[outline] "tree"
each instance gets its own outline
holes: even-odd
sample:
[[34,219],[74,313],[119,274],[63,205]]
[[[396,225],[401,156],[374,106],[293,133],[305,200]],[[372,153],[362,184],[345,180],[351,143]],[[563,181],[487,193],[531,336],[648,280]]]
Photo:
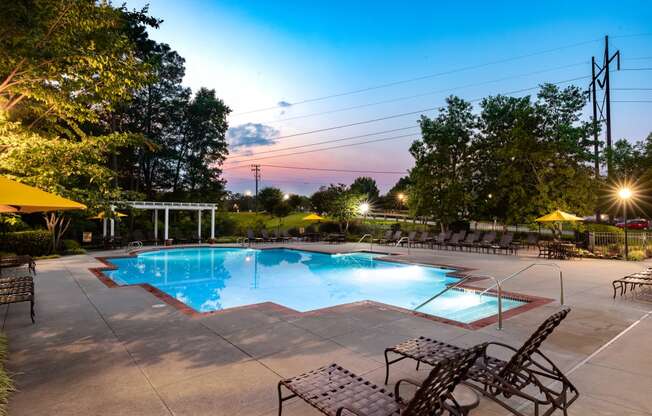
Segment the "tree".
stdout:
[[147,9],[130,12],[123,7],[115,8],[110,3],[85,0],[58,1],[54,0],[31,1],[27,0],[3,1],[0,10],[0,111],[19,111],[21,119],[26,121],[25,127],[34,128],[39,122],[48,121],[44,127],[70,135],[78,134],[78,123],[98,120],[98,107],[110,108],[115,102],[129,96],[131,90],[143,84],[149,75],[148,66],[137,58],[127,29],[130,20],[136,20],[142,25],[157,27],[159,22],[147,15]]
[[326,213],[330,211],[331,205],[334,195],[333,190],[333,186],[329,187],[321,186],[310,198],[313,209],[318,213]]
[[343,184],[329,186],[328,191],[331,197],[328,212],[330,216],[337,220],[339,224],[340,232],[348,232],[349,222],[359,215],[359,205],[366,199],[366,195],[356,193],[349,189]]
[[373,178],[369,177],[358,177],[353,182],[350,187],[350,191],[357,194],[366,195],[368,200],[376,200],[379,196],[379,190],[377,186],[376,182]]
[[409,198],[410,209],[415,216],[433,216],[444,224],[448,224],[465,216],[470,202],[470,169],[468,159],[477,121],[471,110],[471,104],[457,97],[448,97],[447,105],[434,120],[422,115],[420,122],[422,138],[412,144],[410,151],[415,160],[415,165],[410,174],[411,187]]
[[277,188],[273,187],[266,187],[261,190],[258,194],[258,206],[268,213],[273,215],[273,213],[276,207],[283,202],[283,194],[281,190]]

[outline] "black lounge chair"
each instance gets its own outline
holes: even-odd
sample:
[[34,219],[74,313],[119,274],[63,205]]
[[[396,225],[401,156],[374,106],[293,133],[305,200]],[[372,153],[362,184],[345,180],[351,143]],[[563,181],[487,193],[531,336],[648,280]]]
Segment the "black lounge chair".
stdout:
[[[437,363],[422,383],[407,379],[398,380],[393,393],[384,388],[374,384],[335,363],[292,378],[281,380],[278,384],[279,416],[282,415],[283,402],[295,397],[299,397],[323,414],[331,416],[351,415],[358,416],[420,416],[441,415],[445,412],[452,415],[465,415],[479,403],[476,395],[473,402],[466,406],[460,405],[453,394],[455,387],[464,380],[469,369],[483,353],[486,345],[482,344],[466,350],[460,350],[457,354]],[[400,387],[403,382],[419,387],[409,403],[400,397]],[[284,397],[282,388],[289,390],[290,394]]]
[[450,239],[445,243],[445,247],[448,249],[449,247],[457,249],[460,245],[461,241],[463,240],[466,235],[466,231],[461,231],[457,233],[452,235]]
[[540,237],[539,235],[534,233],[527,234],[527,238],[525,244],[527,246],[528,250],[532,247],[537,247],[539,242]]
[[462,250],[465,246],[469,252],[471,248],[475,247],[481,238],[482,234],[478,232],[474,232],[469,234],[468,234],[465,239],[458,244],[458,245]]
[[433,242],[433,247],[436,246],[439,248],[444,247],[451,238],[453,232],[449,231],[445,231],[447,232],[442,232],[438,234],[438,235]]
[[514,233],[508,232],[503,234],[499,243],[491,246],[493,250],[494,254],[499,250],[504,250],[505,254],[512,253],[516,254],[519,246],[513,243]]
[[389,239],[385,241],[385,244],[390,245],[395,244],[400,240],[402,235],[402,231],[401,230],[397,230]]
[[346,242],[346,235],[341,233],[329,233],[324,239],[324,241],[330,243],[328,244],[338,243],[342,243]]
[[273,243],[277,241],[275,237],[270,236],[267,230],[266,229],[262,229],[264,230],[261,230],[261,235],[263,242],[269,242]]
[[405,245],[403,244],[408,244],[408,246],[414,245],[415,244],[416,234],[418,232],[414,231],[411,231],[408,233],[407,240],[406,242],[405,240],[401,242],[401,246]]
[[15,268],[25,266],[27,266],[28,272],[31,273],[36,274],[36,269],[35,271],[36,264],[33,259],[30,255],[14,255],[8,256],[0,257],[0,277],[2,274],[2,269],[9,268]]
[[35,313],[34,309],[35,295],[33,280],[19,280],[15,279],[13,282],[0,284],[0,305],[25,302],[30,302],[30,316],[32,323],[35,323]]
[[488,232],[484,234],[484,235],[476,245],[476,250],[479,250],[483,251],[491,249],[496,239],[496,232],[491,231],[493,232]]
[[[485,353],[469,371],[466,384],[493,400],[514,414],[521,416],[526,416],[501,398],[516,396],[532,403],[535,415],[548,416],[560,409],[565,415],[569,406],[578,398],[579,393],[575,387],[559,369],[538,348],[568,314],[571,310],[566,308],[546,319],[519,349],[497,342],[488,342],[487,349],[492,346],[501,347],[514,353],[508,362]],[[424,337],[407,340],[395,346],[385,350],[386,370],[386,384],[389,376],[389,365],[407,358],[413,359],[420,363],[436,365],[442,360],[459,353],[462,348]],[[388,353],[398,354],[399,358],[389,361]]]
[[261,242],[265,241],[260,237],[256,237],[253,230],[252,229],[248,229],[247,232],[247,239],[250,244],[253,243]]
[[638,287],[652,286],[652,273],[649,268],[646,271],[642,272],[635,273],[616,280],[612,282],[614,294],[612,295],[615,299],[617,290],[620,289],[620,295],[623,296],[627,291],[628,286],[631,292]]
[[283,230],[285,231],[281,232],[278,229],[274,231],[274,236],[277,241],[286,242],[292,239],[291,238],[289,235],[285,235],[287,234],[287,231]]
[[393,231],[391,230],[387,230],[384,235],[383,237],[376,239],[372,239],[374,243],[375,242],[376,242],[380,244],[384,244],[392,238]]
[[420,247],[424,247],[431,244],[432,240],[428,232],[424,231],[425,232],[421,232],[418,238],[415,238],[415,241],[412,243],[415,245],[419,245]]

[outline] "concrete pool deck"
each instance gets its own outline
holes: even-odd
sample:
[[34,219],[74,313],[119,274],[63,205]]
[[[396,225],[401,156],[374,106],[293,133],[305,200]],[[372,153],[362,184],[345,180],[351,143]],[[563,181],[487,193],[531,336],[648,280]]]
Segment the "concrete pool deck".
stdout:
[[[549,315],[559,309],[559,279],[552,269],[540,267],[506,284],[505,290],[529,295],[552,298],[556,301],[505,320],[502,332],[493,325],[472,331],[376,305],[363,303],[339,306],[313,314],[297,315],[266,305],[229,310],[210,316],[190,317],[138,286],[109,288],[88,270],[102,265],[94,256],[124,255],[123,251],[95,253],[38,262],[36,324],[30,323],[27,303],[3,306],[4,329],[8,337],[10,353],[7,368],[13,375],[18,391],[11,396],[9,414],[104,415],[275,415],[278,410],[276,381],[334,361],[379,384],[384,378],[383,349],[412,336],[425,335],[464,346],[495,340],[518,346]],[[570,415],[652,415],[652,300],[641,297],[612,298],[611,280],[650,264],[600,260],[546,261],[526,255],[511,256],[412,249],[409,256],[407,250],[374,246],[376,250],[400,253],[396,259],[427,264],[459,266],[473,269],[478,273],[504,277],[534,262],[557,263],[564,272],[565,302],[573,310],[542,347],[580,390],[580,399],[570,408]],[[296,248],[332,252],[369,249],[369,244],[296,244]],[[394,366],[390,379],[424,377],[428,371],[403,362]],[[284,405],[284,416],[320,414],[298,400]],[[485,398],[472,415],[505,415],[509,413]],[[485,287],[490,281],[473,283]]]

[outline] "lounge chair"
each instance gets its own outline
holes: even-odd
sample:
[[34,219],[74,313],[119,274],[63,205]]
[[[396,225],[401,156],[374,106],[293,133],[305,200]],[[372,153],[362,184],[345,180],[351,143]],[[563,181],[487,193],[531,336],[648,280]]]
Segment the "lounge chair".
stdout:
[[253,230],[252,229],[248,229],[247,232],[247,239],[250,244],[252,243],[263,242],[263,238],[259,237],[256,237]]
[[35,312],[34,310],[35,294],[33,281],[21,281],[0,285],[0,305],[25,302],[30,302],[30,317],[33,324],[35,321]]
[[403,241],[401,242],[401,246],[405,245],[403,244],[413,245],[415,242],[416,235],[416,231],[410,231],[408,234],[407,239],[408,239],[407,241]]
[[18,255],[14,256],[8,256],[0,257],[0,277],[2,273],[2,269],[7,268],[15,268],[23,266],[27,266],[28,272],[31,273],[36,274],[35,268],[36,264],[30,255]]
[[274,237],[277,241],[286,242],[290,240],[292,238],[290,237],[285,235],[277,229],[277,230],[274,231]]
[[447,232],[440,232],[437,237],[433,240],[433,247],[436,246],[439,248],[444,247],[451,238],[453,232],[449,231],[445,231]]
[[282,230],[281,235],[282,233],[282,237],[281,237],[283,241],[289,241],[293,240],[293,237],[289,235],[288,231],[286,230]]
[[345,234],[337,233],[330,233],[325,237],[324,241],[328,242],[329,244],[336,243],[342,243],[346,242],[346,236]]
[[460,241],[463,240],[466,235],[466,231],[460,231],[460,232],[453,234],[451,237],[445,244],[446,249],[450,248],[449,247],[457,249],[458,246],[459,248]]
[[[486,345],[482,344],[466,350],[460,350],[459,353],[437,363],[424,381],[420,383],[409,379],[401,379],[395,384],[394,393],[374,384],[336,364],[332,364],[295,377],[282,380],[278,383],[279,416],[282,415],[283,402],[295,397],[299,397],[323,414],[333,416],[347,415],[362,416],[384,416],[405,415],[420,416],[449,414],[456,415],[465,415],[479,403],[476,395],[473,402],[466,406],[460,405],[456,399],[453,392],[456,386],[465,379],[467,372],[483,353]],[[419,388],[408,403],[399,396],[401,383],[409,383]],[[289,390],[290,394],[284,397],[282,388]]]
[[495,244],[490,247],[493,249],[494,254],[499,250],[504,250],[506,255],[507,254],[512,251],[515,255],[518,249],[518,245],[513,244],[514,233],[508,232],[503,234],[498,244]]
[[462,248],[466,247],[469,252],[471,248],[475,247],[476,243],[481,239],[482,234],[478,232],[475,232],[468,234],[464,240],[459,243],[458,242],[458,247]]
[[433,240],[429,235],[429,233],[424,231],[420,235],[418,239],[416,239],[415,244],[418,244],[422,247],[426,246],[431,244]]
[[612,283],[614,292],[613,297],[614,299],[616,296],[617,289],[620,289],[620,295],[623,296],[627,291],[629,285],[630,291],[634,290],[638,287],[651,286],[652,288],[652,273],[649,268],[642,272],[634,273],[613,281]]
[[496,232],[491,232],[485,233],[483,237],[481,239],[476,245],[476,250],[481,250],[483,251],[491,249],[496,239]]
[[[495,401],[515,415],[523,416],[525,415],[501,399],[516,396],[532,403],[535,415],[547,416],[560,409],[565,415],[568,408],[580,395],[575,387],[559,369],[540,351],[539,347],[568,314],[571,310],[567,308],[552,315],[541,324],[519,349],[498,342],[488,342],[488,348],[494,346],[506,349],[514,354],[507,362],[485,353],[469,371],[466,384]],[[459,353],[462,348],[424,337],[407,340],[395,346],[385,350],[386,368],[386,384],[389,376],[389,365],[408,358],[431,365],[436,365],[442,360]],[[397,354],[401,357],[390,361],[387,353]]]
[[387,230],[384,235],[383,237],[377,239],[373,239],[373,242],[376,242],[380,244],[384,244],[385,242],[390,240],[392,237],[393,231],[391,230]]
[[402,231],[400,230],[399,230],[395,232],[394,233],[388,240],[387,239],[384,243],[388,245],[396,244],[400,239],[402,235]]
[[262,229],[260,233],[262,238],[264,242],[269,242],[273,243],[277,241],[276,237],[271,237],[266,229]]
[[528,250],[532,247],[537,247],[539,242],[540,236],[537,234],[533,233],[529,233],[526,240],[525,245],[527,246]]

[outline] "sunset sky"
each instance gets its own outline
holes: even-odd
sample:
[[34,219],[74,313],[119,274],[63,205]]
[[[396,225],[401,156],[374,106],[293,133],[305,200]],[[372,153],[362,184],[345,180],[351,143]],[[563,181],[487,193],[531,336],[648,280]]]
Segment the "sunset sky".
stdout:
[[[652,131],[652,71],[643,69],[652,67],[652,8],[648,1],[580,2],[550,1],[454,2],[357,2],[349,1],[309,2],[150,0],[150,12],[165,22],[150,35],[158,41],[168,43],[186,59],[186,84],[195,90],[202,86],[214,89],[231,108],[229,139],[231,153],[223,169],[229,191],[253,190],[253,178],[248,165],[255,162],[262,164],[262,186],[277,186],[285,191],[309,194],[320,186],[335,182],[349,183],[363,173],[288,169],[276,166],[387,172],[371,174],[384,192],[413,164],[408,148],[418,136],[417,120],[421,110],[440,106],[447,95],[456,94],[470,101],[496,93],[536,94],[536,90],[521,91],[545,82],[557,82],[591,75],[590,56],[602,59],[604,34],[610,35],[612,48],[621,50],[623,70],[612,75],[613,123],[614,137],[638,141]],[[301,135],[297,134],[406,113],[414,113],[364,124]],[[388,140],[315,152],[314,150],[381,139]],[[348,139],[309,147],[292,147],[339,139]],[[141,7],[148,1],[128,1],[128,7]],[[572,82],[586,88],[589,79]],[[626,88],[648,88],[634,91]]]

